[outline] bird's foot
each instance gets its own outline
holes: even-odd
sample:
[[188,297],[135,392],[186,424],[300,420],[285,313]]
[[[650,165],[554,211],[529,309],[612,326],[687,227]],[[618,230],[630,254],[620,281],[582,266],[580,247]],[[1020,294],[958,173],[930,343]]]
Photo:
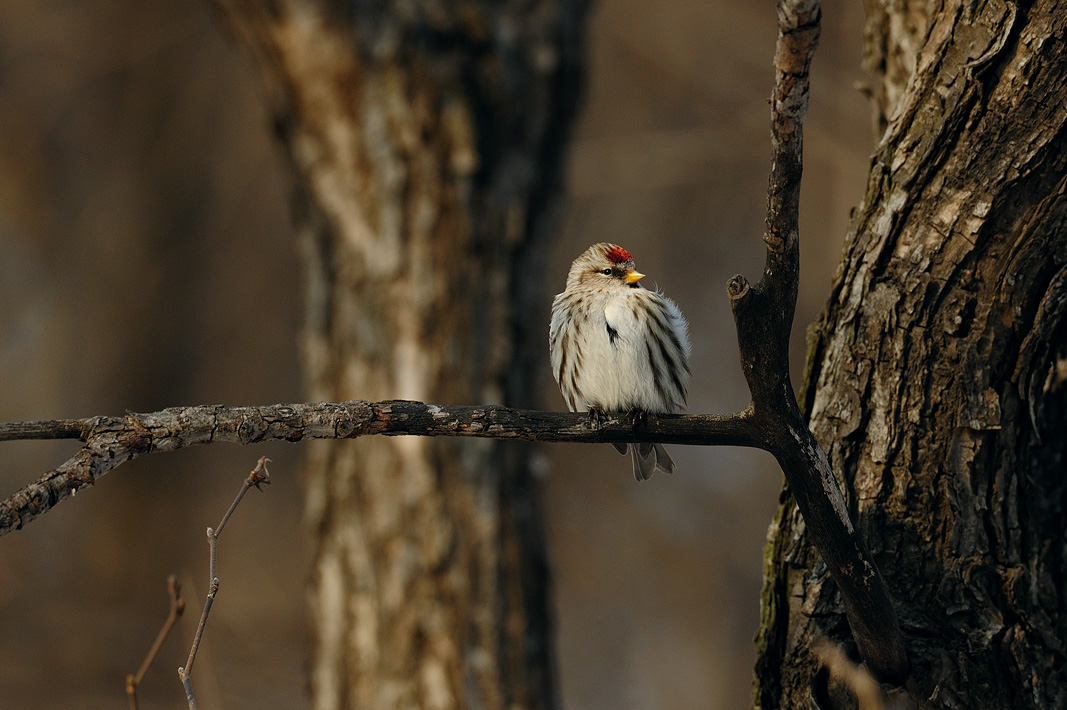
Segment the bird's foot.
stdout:
[[607,416],[602,408],[595,406],[590,406],[588,412],[589,418],[596,428],[601,428],[603,419]]
[[636,434],[640,428],[644,428],[647,423],[648,414],[644,410],[636,408],[630,408],[627,413],[627,417],[631,419],[633,431]]

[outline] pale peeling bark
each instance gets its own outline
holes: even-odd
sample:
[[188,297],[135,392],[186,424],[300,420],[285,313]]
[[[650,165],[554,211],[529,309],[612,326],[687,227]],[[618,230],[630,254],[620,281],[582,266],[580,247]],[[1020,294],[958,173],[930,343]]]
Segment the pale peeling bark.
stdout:
[[[1002,2],[948,3],[928,19],[912,77],[886,80],[900,93],[892,119],[874,157],[867,193],[852,222],[830,302],[813,331],[805,402],[812,429],[841,475],[855,517],[895,597],[922,708],[1067,708],[1067,536],[1064,417],[1067,405],[1067,60],[1061,46],[1067,27],[1067,3],[1046,1],[1023,8]],[[770,533],[755,701],[758,708],[809,707],[812,686],[824,706],[847,707],[843,690],[819,677],[812,647],[822,636],[848,643],[847,627],[827,570],[810,545],[792,499],[787,494]]]
[[[584,3],[577,0],[489,3],[256,3],[220,2],[230,22],[260,56],[269,81],[279,88],[278,124],[297,175],[295,205],[308,265],[309,301],[305,349],[310,398],[328,400],[399,398],[435,402],[529,404],[535,348],[544,349],[543,333],[530,333],[530,309],[543,282],[541,268],[560,193],[561,155],[576,100]],[[310,679],[315,708],[542,708],[556,704],[547,605],[547,575],[530,451],[508,451],[497,443],[378,437],[314,447],[308,464],[306,517],[312,534],[311,605],[313,645]]]
[[937,3],[932,0],[897,0],[893,3],[882,0],[864,0],[865,17],[863,67],[875,77],[878,83],[870,91],[876,134],[881,135],[887,126],[889,117],[893,116],[903,91],[916,66],[917,57],[925,38],[929,18],[937,9]]

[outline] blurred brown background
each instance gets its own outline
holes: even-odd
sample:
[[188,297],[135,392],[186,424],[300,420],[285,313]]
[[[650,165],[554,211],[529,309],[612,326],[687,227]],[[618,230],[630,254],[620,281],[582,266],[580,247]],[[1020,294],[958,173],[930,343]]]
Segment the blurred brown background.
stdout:
[[[195,0],[0,0],[0,420],[75,417],[198,403],[265,403],[303,400],[297,352],[302,304],[299,262],[287,214],[287,181],[249,61],[220,31],[205,5]],[[136,669],[166,612],[165,577],[177,572],[191,610],[144,683],[143,708],[184,706],[174,669],[184,661],[207,580],[204,527],[216,524],[259,455],[271,456],[273,483],[265,495],[248,495],[220,542],[220,593],[196,670],[202,707],[305,707],[304,547],[299,446],[277,444],[249,449],[212,446],[128,463],[76,498],[0,542],[0,707],[124,708],[124,676]],[[761,268],[774,19],[772,2],[603,0],[592,17],[588,91],[570,162],[571,205],[545,294],[545,329],[551,295],[562,289],[568,263],[589,244],[610,239],[632,250],[642,271],[677,301],[690,320],[694,349],[690,412],[733,412],[747,402],[725,290],[726,279],[738,271],[756,279]],[[555,571],[563,701],[567,710],[740,708],[749,701],[764,537],[780,488],[780,474],[769,456],[745,450],[674,447],[680,473],[637,486],[625,460],[608,447],[554,446],[546,507]],[[803,357],[803,330],[825,300],[850,208],[860,198],[871,140],[868,108],[858,91],[861,6],[829,0],[813,75],[802,217],[803,281],[794,334],[794,375]],[[3,443],[0,495],[7,495],[72,454],[74,443]],[[564,408],[546,369],[544,406]]]

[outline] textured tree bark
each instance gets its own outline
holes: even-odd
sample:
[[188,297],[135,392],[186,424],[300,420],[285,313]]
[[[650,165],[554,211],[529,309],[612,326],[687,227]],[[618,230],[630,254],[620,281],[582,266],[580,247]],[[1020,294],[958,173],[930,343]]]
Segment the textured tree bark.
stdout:
[[[881,71],[882,88],[874,92],[888,125],[873,159],[866,196],[854,215],[829,303],[813,331],[802,404],[809,413],[811,428],[830,456],[862,532],[895,597],[921,708],[1067,708],[1067,480],[1064,476],[1067,400],[1067,56],[1060,49],[1067,26],[1067,3],[1047,0],[1018,5],[999,1],[869,5],[868,62]],[[844,688],[820,674],[812,647],[822,637],[848,644],[848,632],[836,591],[811,544],[787,489],[769,536],[754,702],[760,708],[809,707],[812,692],[823,707],[849,707]]]
[[[276,122],[294,167],[297,221],[306,254],[309,293],[305,353],[310,398],[325,400],[400,398],[461,404],[493,402],[528,406],[545,333],[531,331],[533,305],[541,287],[547,239],[556,225],[560,194],[562,153],[576,104],[582,59],[583,0],[544,0],[532,2],[399,3],[218,0],[228,25],[254,49],[277,98]],[[500,443],[378,437],[374,440],[316,445],[308,461],[306,517],[312,536],[310,603],[314,641],[310,677],[314,708],[550,708],[556,704],[545,558],[531,448],[509,449]]]

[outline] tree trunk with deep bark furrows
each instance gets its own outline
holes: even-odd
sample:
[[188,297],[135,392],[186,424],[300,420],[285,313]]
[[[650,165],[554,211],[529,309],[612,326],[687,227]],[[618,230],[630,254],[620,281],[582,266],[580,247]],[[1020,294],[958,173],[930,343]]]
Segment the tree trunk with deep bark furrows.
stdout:
[[[546,335],[532,330],[549,239],[558,221],[563,151],[578,98],[585,0],[449,4],[216,0],[227,25],[252,49],[273,92],[276,125],[294,167],[295,212],[306,255],[309,293],[305,353],[309,395],[318,400],[401,398],[433,402],[529,405]],[[530,448],[512,449],[498,442],[378,437],[314,446],[306,480],[312,559],[309,599],[312,623],[311,689],[315,708],[551,708],[557,705],[544,544]]]
[[[1067,3],[1048,0],[1018,4],[1000,2],[868,3],[867,60],[881,84],[872,92],[887,129],[873,157],[866,195],[853,217],[828,307],[813,328],[802,404],[843,485],[851,510],[890,587],[899,614],[921,708],[1067,708],[1067,319],[1067,54],[1061,50],[1067,29]],[[835,590],[787,491],[770,532],[754,704],[761,708],[808,708],[813,691],[823,707],[850,707],[848,694],[837,680],[820,676],[812,648],[822,637],[848,644],[848,628]]]

